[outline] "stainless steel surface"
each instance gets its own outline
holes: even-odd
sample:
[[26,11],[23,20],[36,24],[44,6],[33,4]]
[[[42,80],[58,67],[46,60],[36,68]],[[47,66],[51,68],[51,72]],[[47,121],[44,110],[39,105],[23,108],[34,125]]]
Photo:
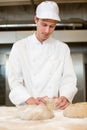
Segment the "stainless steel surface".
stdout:
[[[31,0],[0,0],[0,6],[1,6],[10,5],[8,6],[13,5],[19,5],[32,4]],[[87,3],[87,0],[60,0],[62,1],[58,0],[53,0],[56,1],[58,3]],[[41,1],[45,1],[43,0],[34,0],[34,4],[37,4],[41,2]]]
[[9,99],[9,89],[7,79],[6,67],[8,56],[8,55],[4,53],[0,53],[0,105],[12,105],[12,104]]
[[10,106],[13,105],[10,100],[9,98],[9,94],[10,90],[7,77],[7,68],[9,55],[8,53],[6,56],[6,62],[5,67],[6,65],[6,71],[5,69],[6,74],[5,77],[6,75],[5,80],[5,92],[6,90],[5,97],[5,104],[6,106]]
[[77,83],[78,91],[75,97],[73,102],[77,102],[86,101],[86,87],[85,76],[85,72],[84,59],[84,55],[80,53],[78,54],[79,53],[75,54],[72,54],[72,58],[74,67],[76,73],[77,79]]
[[5,55],[0,53],[0,104],[3,105],[4,105],[5,97],[5,62],[6,58],[5,60]]
[[[0,29],[6,29],[6,27],[9,31],[11,29],[9,28],[14,28],[15,31],[15,28],[19,28],[17,29],[23,28],[27,28],[25,29],[30,28],[30,29],[37,26],[35,25],[37,24],[32,23],[28,24],[27,23],[25,24],[0,24]],[[68,23],[70,22],[66,23],[68,22],[63,23],[61,22],[62,23],[57,23],[56,26],[57,27],[71,27],[71,29],[80,28],[82,28],[84,23],[85,23],[85,21],[82,23],[77,22],[77,23],[72,22]],[[64,29],[65,28],[63,28],[63,29]]]

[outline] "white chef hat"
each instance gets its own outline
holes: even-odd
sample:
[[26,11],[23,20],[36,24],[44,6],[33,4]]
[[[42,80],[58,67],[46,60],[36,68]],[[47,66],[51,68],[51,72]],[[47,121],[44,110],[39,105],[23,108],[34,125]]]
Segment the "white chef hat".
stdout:
[[39,18],[44,19],[51,19],[55,20],[60,21],[59,12],[59,8],[56,2],[52,1],[45,1],[41,3],[37,6],[36,12],[36,16]]

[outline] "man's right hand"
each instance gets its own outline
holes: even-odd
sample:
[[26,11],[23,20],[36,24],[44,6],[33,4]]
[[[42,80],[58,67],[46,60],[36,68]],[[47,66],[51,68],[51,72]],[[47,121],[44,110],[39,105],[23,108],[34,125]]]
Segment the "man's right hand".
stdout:
[[40,103],[39,99],[33,98],[35,97],[30,97],[25,103],[29,105],[39,105]]
[[29,105],[38,105],[42,103],[46,104],[46,102],[45,97],[37,97],[39,98],[30,97],[25,103]]

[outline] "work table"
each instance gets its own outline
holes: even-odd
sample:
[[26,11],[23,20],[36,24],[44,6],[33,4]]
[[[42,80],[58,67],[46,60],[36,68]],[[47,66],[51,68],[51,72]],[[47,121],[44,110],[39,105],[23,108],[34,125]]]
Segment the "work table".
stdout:
[[14,107],[1,106],[0,109],[0,130],[87,130],[87,118],[80,118],[82,119],[76,118],[68,118],[63,116],[63,110],[60,110],[54,111],[55,117],[51,119],[47,120],[35,120],[37,121],[29,120],[31,121],[27,120],[22,120],[18,118],[16,114],[17,113],[17,109],[18,108]]

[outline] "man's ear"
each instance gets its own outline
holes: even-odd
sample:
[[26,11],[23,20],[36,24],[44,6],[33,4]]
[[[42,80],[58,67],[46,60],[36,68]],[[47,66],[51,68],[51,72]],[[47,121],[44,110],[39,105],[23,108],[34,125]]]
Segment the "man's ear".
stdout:
[[34,20],[37,25],[38,18],[35,16],[34,17]]

